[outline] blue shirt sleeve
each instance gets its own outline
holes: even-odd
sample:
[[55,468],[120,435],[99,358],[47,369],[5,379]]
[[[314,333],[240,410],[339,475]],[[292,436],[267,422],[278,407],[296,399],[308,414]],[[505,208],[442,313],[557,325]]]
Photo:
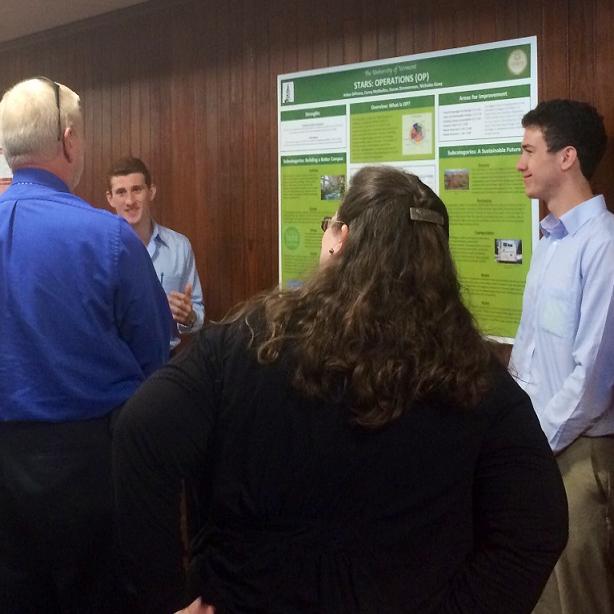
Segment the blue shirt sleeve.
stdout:
[[126,222],[120,225],[120,236],[117,263],[118,282],[115,303],[116,320],[121,338],[127,343],[146,377],[166,363],[169,357],[170,332],[175,328],[166,296],[159,282],[149,256],[143,244]]

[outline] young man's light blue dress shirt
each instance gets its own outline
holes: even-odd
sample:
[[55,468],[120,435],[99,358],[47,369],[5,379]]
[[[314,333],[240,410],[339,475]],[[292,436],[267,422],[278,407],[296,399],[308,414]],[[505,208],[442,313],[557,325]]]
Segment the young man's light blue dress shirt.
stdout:
[[[191,245],[187,237],[171,229],[158,224],[154,220],[152,234],[147,249],[161,284],[167,294],[173,291],[184,292],[187,283],[192,283],[192,308],[196,315],[195,323],[190,327],[179,324],[177,326],[179,333],[193,333],[202,328],[204,322],[205,310],[201,284],[195,264],[195,259]],[[179,339],[176,337],[170,342],[173,347],[179,343]]]
[[578,205],[558,219],[550,213],[541,222],[543,236],[534,252],[524,294],[522,317],[510,361],[510,371],[531,398],[543,429],[555,454],[564,449],[580,436],[601,436],[614,434],[614,215],[607,210],[604,199],[600,194]]

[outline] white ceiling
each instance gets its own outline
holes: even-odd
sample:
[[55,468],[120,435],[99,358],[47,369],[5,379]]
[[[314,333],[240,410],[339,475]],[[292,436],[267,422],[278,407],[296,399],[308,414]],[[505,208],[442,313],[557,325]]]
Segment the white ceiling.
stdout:
[[130,6],[142,3],[144,0],[0,0],[0,43],[38,32]]

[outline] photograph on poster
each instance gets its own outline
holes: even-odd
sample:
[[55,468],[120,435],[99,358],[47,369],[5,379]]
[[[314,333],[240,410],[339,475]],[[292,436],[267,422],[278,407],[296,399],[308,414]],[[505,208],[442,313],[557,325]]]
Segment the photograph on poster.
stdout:
[[470,178],[470,173],[469,169],[446,169],[444,172],[444,190],[469,190],[470,186],[469,182]]
[[346,175],[324,175],[320,177],[320,188],[321,200],[341,200],[345,192],[346,184]]
[[518,264],[522,263],[522,239],[495,239],[494,244],[494,248],[495,260],[499,263]]

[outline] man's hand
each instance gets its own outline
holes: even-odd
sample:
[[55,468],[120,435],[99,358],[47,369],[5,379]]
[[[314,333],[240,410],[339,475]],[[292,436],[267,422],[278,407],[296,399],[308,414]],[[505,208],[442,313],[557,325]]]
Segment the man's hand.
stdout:
[[186,608],[179,611],[174,614],[215,614],[215,608],[207,604],[203,604],[200,597],[199,597]]
[[171,291],[167,296],[171,312],[175,321],[180,324],[190,327],[196,322],[196,314],[193,310],[192,305],[192,283],[187,283],[183,293],[178,291]]

